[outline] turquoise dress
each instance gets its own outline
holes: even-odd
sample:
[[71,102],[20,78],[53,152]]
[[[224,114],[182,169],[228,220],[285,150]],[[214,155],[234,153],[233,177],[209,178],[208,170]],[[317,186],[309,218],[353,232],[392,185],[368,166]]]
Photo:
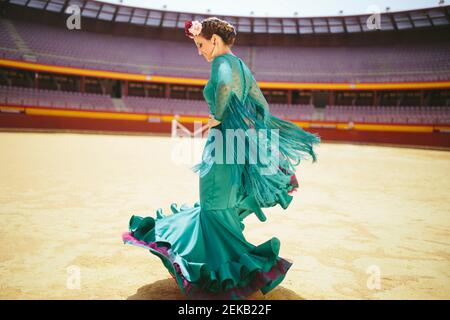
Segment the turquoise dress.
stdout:
[[305,157],[311,157],[314,163],[317,158],[313,146],[320,143],[320,137],[305,130],[291,122],[280,119],[270,114],[269,106],[250,70],[243,61],[231,52],[216,57],[212,62],[210,78],[204,89],[203,93],[211,114],[221,123],[209,130],[201,161],[191,169],[199,174],[199,200],[192,205],[173,203],[170,207],[172,214],[165,215],[160,207],[156,212],[156,217],[144,217],[133,215],[129,222],[128,231],[122,235],[123,242],[148,249],[151,253],[159,257],[184,294],[190,299],[243,299],[259,290],[265,294],[278,285],[284,278],[292,262],[279,256],[280,241],[275,237],[256,245],[248,242],[243,235],[245,217],[254,213],[261,222],[267,220],[262,209],[279,205],[286,210],[293,198],[292,193],[298,186],[295,169]]

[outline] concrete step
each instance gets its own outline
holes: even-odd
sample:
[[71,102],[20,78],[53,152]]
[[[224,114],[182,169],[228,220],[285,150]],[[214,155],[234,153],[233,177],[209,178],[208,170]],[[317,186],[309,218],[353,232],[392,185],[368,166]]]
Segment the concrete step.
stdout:
[[127,111],[129,110],[125,104],[122,99],[118,98],[112,98],[113,105],[115,110],[118,111]]
[[25,55],[29,60],[26,61],[37,61],[37,59],[33,52],[28,46],[19,33],[12,22],[11,21],[6,19],[2,19],[0,22],[1,26],[7,30],[15,45],[23,55],[23,56],[25,60]]

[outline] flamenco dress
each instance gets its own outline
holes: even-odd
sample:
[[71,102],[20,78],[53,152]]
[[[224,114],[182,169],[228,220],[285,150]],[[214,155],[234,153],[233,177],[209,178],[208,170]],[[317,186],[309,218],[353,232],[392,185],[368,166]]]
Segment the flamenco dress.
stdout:
[[122,234],[122,242],[147,249],[159,258],[175,280],[181,291],[190,299],[244,299],[259,290],[265,295],[283,281],[293,261],[279,257],[280,241],[275,237],[256,245],[247,241],[243,234],[245,217],[254,213],[261,222],[267,219],[262,209],[279,205],[286,210],[293,198],[292,194],[299,186],[295,171],[302,159],[309,158],[318,161],[313,146],[320,143],[320,136],[304,130],[292,122],[275,117],[270,113],[269,106],[248,66],[238,57],[231,53],[215,57],[212,63],[210,78],[203,90],[203,94],[211,114],[221,123],[209,130],[202,154],[202,161],[190,169],[199,174],[199,200],[191,205],[185,203],[179,206],[176,201],[170,205],[171,214],[165,214],[160,207],[154,217],[132,215],[128,225],[128,231]]

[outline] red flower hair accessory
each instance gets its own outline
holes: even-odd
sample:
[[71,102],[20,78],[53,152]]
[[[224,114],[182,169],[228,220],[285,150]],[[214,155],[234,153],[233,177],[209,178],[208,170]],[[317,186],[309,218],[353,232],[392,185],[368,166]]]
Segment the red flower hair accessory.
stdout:
[[197,36],[201,33],[202,27],[202,23],[196,20],[192,21],[186,21],[185,24],[185,35],[192,39],[195,37],[193,36]]

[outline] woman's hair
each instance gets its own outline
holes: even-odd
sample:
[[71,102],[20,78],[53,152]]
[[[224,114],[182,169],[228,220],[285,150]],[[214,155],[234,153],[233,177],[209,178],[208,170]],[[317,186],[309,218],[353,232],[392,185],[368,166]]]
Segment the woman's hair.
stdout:
[[237,33],[235,27],[226,21],[220,19],[216,17],[210,17],[202,20],[202,26],[201,35],[206,39],[210,40],[213,34],[216,34],[220,36],[226,45],[230,46],[230,47],[234,45],[235,40]]

